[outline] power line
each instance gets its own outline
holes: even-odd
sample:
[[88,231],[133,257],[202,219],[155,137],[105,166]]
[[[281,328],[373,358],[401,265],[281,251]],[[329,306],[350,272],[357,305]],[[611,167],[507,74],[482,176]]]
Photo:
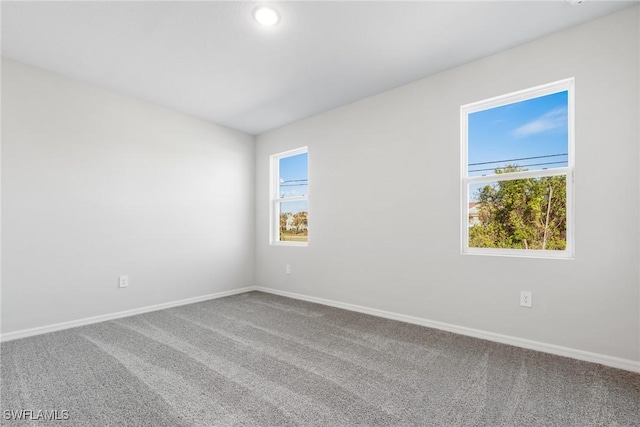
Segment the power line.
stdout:
[[[531,164],[519,165],[515,165],[518,167],[539,166],[547,165],[560,164],[565,164],[568,162],[564,161],[560,161],[562,162],[555,162],[539,163]],[[469,173],[474,172],[488,171],[492,171],[496,169],[497,168],[488,168],[484,169],[480,169],[470,170],[468,171]]]
[[528,160],[544,158],[563,156],[567,156],[569,154],[567,153],[563,153],[559,154],[555,154],[539,156],[532,157],[518,158],[502,160],[484,162],[474,163],[469,163],[469,166],[485,165],[486,164],[501,163],[513,161]]

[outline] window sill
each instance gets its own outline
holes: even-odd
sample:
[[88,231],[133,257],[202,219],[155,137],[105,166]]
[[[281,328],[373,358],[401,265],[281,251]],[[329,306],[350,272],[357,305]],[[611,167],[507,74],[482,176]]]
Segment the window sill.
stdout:
[[276,241],[269,244],[272,246],[279,246],[300,247],[306,247],[308,246],[308,242],[293,242],[283,241],[285,242],[280,241]]
[[501,257],[522,258],[548,259],[573,260],[575,259],[574,255],[569,251],[530,250],[520,249],[503,249],[481,248],[467,248],[462,251],[462,255],[470,255],[493,256]]

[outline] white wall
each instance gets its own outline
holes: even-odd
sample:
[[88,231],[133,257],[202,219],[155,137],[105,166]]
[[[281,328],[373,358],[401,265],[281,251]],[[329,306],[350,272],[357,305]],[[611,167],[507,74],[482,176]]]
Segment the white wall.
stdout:
[[[640,360],[639,209],[639,11],[636,7],[445,72],[259,136],[256,143],[257,227],[257,285],[409,315],[636,361]],[[550,260],[460,255],[460,140],[459,107],[467,103],[574,76],[576,83],[576,260]],[[307,145],[309,149],[310,185],[310,242],[307,248],[269,246],[268,155]],[[533,309],[518,306],[519,290],[533,291]],[[286,276],[284,264],[292,264],[292,273]]]
[[[254,285],[254,137],[199,120],[23,64],[3,58],[2,71],[2,333],[163,303]],[[130,288],[119,289],[116,281],[121,273],[130,275]]]

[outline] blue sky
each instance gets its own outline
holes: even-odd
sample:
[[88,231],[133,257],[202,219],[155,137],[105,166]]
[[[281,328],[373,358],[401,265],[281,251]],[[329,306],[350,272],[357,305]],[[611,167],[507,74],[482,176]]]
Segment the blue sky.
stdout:
[[[493,169],[510,164],[517,164],[529,170],[533,170],[567,166],[567,155],[533,159],[502,162],[495,161],[532,157],[545,156],[568,153],[568,91],[553,94],[473,113],[468,116],[468,148],[469,176],[487,175],[494,174]],[[532,164],[561,162],[556,164],[534,165]],[[475,163],[488,163],[480,165],[472,165]]]
[[[280,184],[279,188],[281,197],[291,197],[308,195],[308,153],[301,154],[280,159],[279,167],[280,175],[279,180]],[[285,202],[281,203],[281,212],[290,212],[294,213],[302,211],[308,211],[308,201],[295,201],[293,202]]]
[[[535,170],[567,166],[568,155],[559,155],[568,153],[568,91],[557,93],[494,108],[470,114],[468,118],[468,148],[469,176],[493,175],[495,168],[516,164],[528,170]],[[469,187],[469,197],[471,201],[476,200],[477,191],[486,184],[474,184]],[[540,156],[553,156],[533,159],[503,161],[511,159],[518,159]]]

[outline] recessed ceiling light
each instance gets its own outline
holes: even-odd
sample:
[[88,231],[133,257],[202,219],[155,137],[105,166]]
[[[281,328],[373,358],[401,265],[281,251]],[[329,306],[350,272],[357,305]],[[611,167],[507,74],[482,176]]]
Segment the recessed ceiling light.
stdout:
[[260,24],[266,26],[272,26],[276,24],[279,20],[279,16],[277,12],[273,9],[268,7],[258,7],[254,12],[254,19]]

